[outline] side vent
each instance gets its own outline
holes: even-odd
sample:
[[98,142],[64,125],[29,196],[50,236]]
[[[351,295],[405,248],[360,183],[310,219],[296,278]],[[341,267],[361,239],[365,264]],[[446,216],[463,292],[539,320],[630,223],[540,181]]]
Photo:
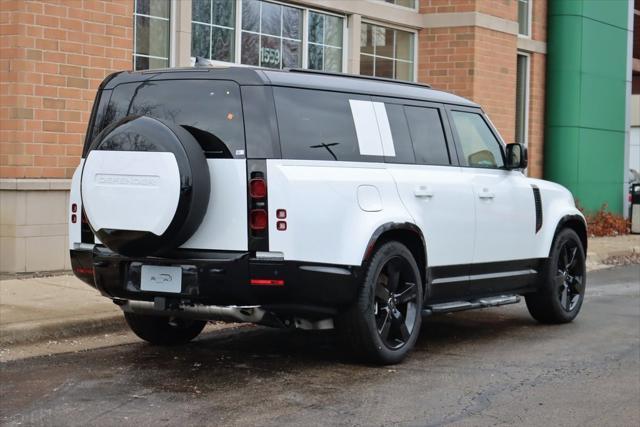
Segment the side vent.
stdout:
[[536,224],[536,230],[535,228],[536,234],[541,229],[543,222],[543,213],[540,190],[536,185],[532,185],[533,192],[535,204]]

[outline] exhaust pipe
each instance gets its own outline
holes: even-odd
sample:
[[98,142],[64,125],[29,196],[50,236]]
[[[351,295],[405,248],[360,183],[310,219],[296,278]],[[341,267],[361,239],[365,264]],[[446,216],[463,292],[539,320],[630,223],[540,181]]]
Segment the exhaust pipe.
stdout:
[[219,306],[197,305],[185,305],[181,304],[174,308],[166,308],[168,309],[157,308],[154,302],[146,301],[121,300],[116,302],[123,311],[131,313],[149,315],[157,315],[183,317],[204,320],[218,320],[230,322],[255,323],[266,323],[271,324],[265,317],[267,313],[266,311],[257,306]]

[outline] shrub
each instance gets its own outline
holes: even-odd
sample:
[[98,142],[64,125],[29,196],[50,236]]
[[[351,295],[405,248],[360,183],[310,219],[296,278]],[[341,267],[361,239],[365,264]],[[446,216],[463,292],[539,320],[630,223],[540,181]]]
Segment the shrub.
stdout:
[[608,206],[605,202],[598,211],[586,213],[584,208],[576,201],[576,205],[580,211],[584,214],[587,221],[589,237],[615,236],[628,234],[630,233],[631,225],[630,219],[625,219],[623,216],[612,213],[608,210]]

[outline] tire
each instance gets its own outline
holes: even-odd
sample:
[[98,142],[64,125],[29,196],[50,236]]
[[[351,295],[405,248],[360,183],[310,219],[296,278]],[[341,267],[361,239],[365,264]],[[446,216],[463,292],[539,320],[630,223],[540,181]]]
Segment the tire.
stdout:
[[350,353],[359,359],[383,365],[400,363],[413,347],[418,337],[421,325],[421,312],[423,295],[421,277],[417,264],[411,252],[401,243],[392,241],[382,245],[376,250],[367,266],[362,285],[357,302],[335,319],[340,340]]
[[154,345],[167,346],[172,346],[186,344],[198,336],[206,325],[206,321],[160,316],[144,315],[125,312],[124,314],[126,321],[133,332],[140,338]]
[[[193,135],[180,126],[146,116],[128,116],[104,129],[92,142],[83,165],[81,184],[82,203],[90,226],[100,241],[110,249],[125,256],[148,256],[168,253],[189,239],[198,228],[206,214],[210,198],[211,179],[206,157],[200,145]],[[145,170],[141,166],[130,173],[123,173],[123,169],[134,162],[157,164],[158,155],[171,159],[177,170],[172,169],[141,172]],[[157,230],[140,227],[140,219],[129,223],[118,220],[114,212],[127,212],[131,217],[152,215],[163,220]],[[163,207],[157,211],[147,212],[148,206],[158,203]],[[125,197],[121,190],[126,190],[126,194],[135,194],[134,200]]]
[[543,272],[543,278],[536,293],[525,296],[526,304],[529,311],[533,318],[542,323],[551,324],[558,324],[571,322],[578,315],[584,300],[586,281],[586,259],[582,241],[573,229],[564,228],[555,237],[547,264]]

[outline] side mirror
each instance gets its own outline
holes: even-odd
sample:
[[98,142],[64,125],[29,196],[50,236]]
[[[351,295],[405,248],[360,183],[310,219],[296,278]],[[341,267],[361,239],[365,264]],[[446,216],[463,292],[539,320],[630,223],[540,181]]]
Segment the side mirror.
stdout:
[[527,148],[523,144],[517,143],[512,144],[507,144],[506,149],[506,168],[510,170],[515,169],[525,169],[528,164],[528,157]]

